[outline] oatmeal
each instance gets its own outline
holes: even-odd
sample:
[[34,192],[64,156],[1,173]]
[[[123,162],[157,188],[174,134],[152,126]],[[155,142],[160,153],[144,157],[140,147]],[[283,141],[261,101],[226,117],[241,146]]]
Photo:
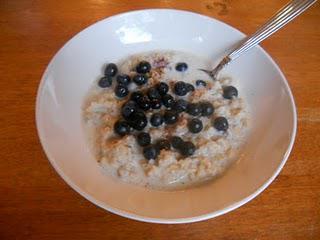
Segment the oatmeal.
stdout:
[[238,89],[237,85],[232,78],[222,77],[215,82],[199,68],[210,69],[213,65],[208,61],[196,56],[181,52],[164,51],[146,53],[132,56],[117,64],[108,64],[105,69],[104,76],[97,81],[89,92],[84,104],[83,113],[85,128],[88,134],[88,140],[90,144],[98,162],[106,173],[127,182],[159,189],[173,189],[200,183],[215,178],[224,172],[236,158],[239,149],[245,140],[249,125],[249,115],[246,103]]

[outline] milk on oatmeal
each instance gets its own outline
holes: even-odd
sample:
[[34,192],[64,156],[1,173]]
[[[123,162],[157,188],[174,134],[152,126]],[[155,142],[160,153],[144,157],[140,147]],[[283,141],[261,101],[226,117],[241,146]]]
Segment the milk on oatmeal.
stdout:
[[[198,56],[183,52],[171,51],[156,51],[130,56],[117,64],[117,75],[126,74],[125,78],[114,76],[115,72],[112,66],[104,73],[108,76],[94,83],[85,100],[83,107],[84,128],[93,153],[105,173],[126,182],[157,189],[174,189],[197,184],[213,179],[223,173],[235,160],[240,147],[244,144],[249,126],[249,113],[247,105],[240,90],[237,94],[238,84],[231,77],[222,77],[215,81],[199,69],[212,69],[212,62]],[[160,106],[148,107],[139,103],[134,111],[140,111],[142,118],[146,122],[139,127],[132,125],[137,119],[124,119],[122,110],[124,105],[132,99],[133,92],[142,92],[147,100],[151,88],[156,89],[160,82],[166,83],[169,88],[168,92],[159,96],[154,102]],[[167,103],[171,99],[175,103],[179,100],[189,105],[186,107],[199,106],[200,113],[192,111],[198,109],[184,109],[177,112],[174,106]],[[159,126],[153,126],[150,122],[152,117],[156,112],[158,124],[162,122]],[[172,142],[173,137],[177,137],[184,142],[178,146]],[[204,103],[209,105],[208,114],[202,114]],[[141,71],[146,79],[136,77],[137,71]],[[138,138],[138,134],[142,132],[146,134]],[[143,65],[138,64],[142,62],[149,64]],[[181,83],[177,88],[177,81]],[[153,124],[157,124],[153,118]],[[160,147],[159,142],[163,141]]]

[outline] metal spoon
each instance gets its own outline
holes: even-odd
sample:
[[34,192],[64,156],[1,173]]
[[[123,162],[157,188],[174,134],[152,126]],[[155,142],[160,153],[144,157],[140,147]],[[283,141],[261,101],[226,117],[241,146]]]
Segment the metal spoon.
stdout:
[[265,39],[281,28],[286,24],[292,20],[303,12],[318,0],[293,0],[290,2],[281,9],[269,20],[263,25],[253,34],[242,41],[234,50],[221,60],[221,62],[211,71],[203,69],[198,69],[203,71],[209,75],[215,81],[219,72],[227,65],[232,61],[239,57],[239,56],[258,44]]

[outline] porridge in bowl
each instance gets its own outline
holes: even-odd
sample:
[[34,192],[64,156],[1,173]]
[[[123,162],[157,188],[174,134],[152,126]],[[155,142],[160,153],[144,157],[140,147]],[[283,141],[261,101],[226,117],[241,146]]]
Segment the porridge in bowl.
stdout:
[[94,83],[87,96],[83,108],[84,125],[88,137],[88,141],[98,162],[106,173],[127,182],[157,189],[175,189],[201,183],[221,175],[235,160],[240,147],[245,141],[249,126],[249,111],[244,98],[239,94],[234,79],[227,77],[223,77],[214,82],[199,68],[210,69],[213,64],[205,59],[187,53],[174,51],[157,51],[131,56],[117,64],[111,63],[107,64],[104,72],[104,76]]

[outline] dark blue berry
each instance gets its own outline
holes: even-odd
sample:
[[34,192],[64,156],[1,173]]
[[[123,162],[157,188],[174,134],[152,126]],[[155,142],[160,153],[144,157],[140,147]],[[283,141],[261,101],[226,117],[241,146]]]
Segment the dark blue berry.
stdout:
[[145,61],[141,61],[136,67],[136,71],[139,73],[143,74],[147,73],[151,70],[151,66],[149,62]]
[[195,118],[191,119],[188,123],[188,128],[191,133],[198,133],[203,129],[203,125],[201,121],[202,120],[196,119],[198,118]]
[[133,91],[130,97],[130,99],[136,102],[145,95],[140,91],[135,91],[134,93]]
[[174,102],[175,102],[173,97],[171,95],[167,94],[166,93],[163,97],[162,95],[162,102],[164,106],[168,108],[172,108],[174,104]]
[[100,79],[98,82],[98,86],[102,88],[106,88],[111,86],[112,84],[112,77],[106,76],[105,76],[101,78]]
[[174,137],[170,137],[172,138],[170,139],[172,147],[176,149],[180,149],[181,145],[184,143],[183,139],[177,136],[172,136]]
[[229,99],[236,98],[238,95],[238,91],[235,87],[231,86],[225,86],[227,87],[223,87],[223,97],[227,99]]
[[131,101],[127,102],[122,106],[121,113],[124,118],[127,119],[131,116],[130,115],[134,113],[137,109],[137,105],[134,101]]
[[161,97],[158,91],[155,87],[152,87],[148,89],[147,94],[150,99],[160,99]]
[[159,152],[157,148],[155,146],[151,145],[144,147],[143,152],[144,157],[148,160],[155,159],[157,158]]
[[118,75],[116,79],[118,83],[118,84],[127,85],[131,82],[131,80],[130,76],[126,74],[121,74],[123,75]]
[[157,127],[163,124],[164,120],[162,115],[159,113],[156,113],[152,114],[152,115],[150,119],[150,122],[152,126]]
[[133,77],[133,81],[138,85],[141,86],[139,85],[143,85],[147,83],[148,81],[148,77],[146,75],[142,74],[138,74]]
[[178,113],[176,111],[170,110],[166,110],[164,114],[164,122],[167,124],[175,124],[178,120]]
[[209,102],[203,102],[201,103],[200,104],[201,112],[201,116],[206,116],[208,117],[212,115],[214,111],[214,109],[213,105]]
[[170,150],[171,146],[170,142],[166,139],[161,139],[157,141],[155,146],[156,146],[160,151],[164,149],[166,150]]
[[146,146],[150,144],[151,142],[151,138],[149,133],[144,132],[140,132],[137,136],[137,141],[140,146]]
[[188,102],[186,100],[182,99],[178,99],[177,102],[176,100],[172,108],[179,113],[183,112],[187,110]]
[[115,88],[115,95],[120,98],[122,98],[128,95],[129,91],[127,87],[128,86],[121,85],[117,85]]
[[160,109],[162,105],[161,100],[157,99],[152,99],[150,102],[151,108],[154,109]]
[[197,87],[201,86],[206,87],[207,85],[207,83],[203,80],[196,80],[196,85]]
[[107,76],[109,76],[114,77],[117,73],[118,69],[116,65],[117,64],[111,63],[110,63],[106,66],[104,74]]
[[187,107],[187,113],[191,114],[189,115],[198,116],[201,112],[201,108],[199,104],[197,103],[189,103]]
[[229,125],[227,119],[224,117],[218,117],[214,119],[213,124],[214,128],[215,128],[219,131],[226,131],[228,129]]
[[147,118],[144,114],[143,112],[136,112],[130,115],[130,121],[128,122],[132,128],[139,131],[143,130],[147,125]]
[[178,63],[177,62],[175,69],[178,71],[183,72],[187,70],[188,69],[188,65],[186,63],[182,62]]
[[188,92],[187,85],[186,83],[182,81],[179,81],[175,83],[174,88],[174,93],[179,96],[185,96]]
[[189,156],[193,155],[196,149],[195,145],[191,142],[189,141],[184,142],[182,145],[181,145],[179,149],[181,154],[184,156]]
[[151,108],[151,104],[150,99],[146,96],[144,96],[138,100],[137,103],[140,108],[145,111],[147,111]]
[[130,126],[127,122],[122,120],[118,120],[114,125],[114,132],[119,135],[122,136],[124,136],[130,133]]
[[156,87],[159,93],[159,94],[163,96],[163,95],[167,94],[168,90],[169,92],[169,88],[168,84],[164,83],[165,82],[161,82],[157,84]]

